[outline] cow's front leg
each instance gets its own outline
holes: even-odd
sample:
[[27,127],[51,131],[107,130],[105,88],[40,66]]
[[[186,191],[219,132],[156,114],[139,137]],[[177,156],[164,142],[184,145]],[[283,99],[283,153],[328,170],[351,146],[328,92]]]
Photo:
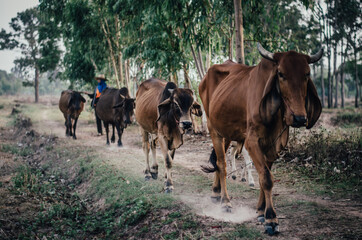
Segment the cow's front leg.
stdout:
[[121,147],[123,146],[122,141],[123,128],[121,128],[119,123],[114,124],[116,125],[116,127],[118,135],[118,146]]
[[[216,165],[217,165],[221,190],[221,201],[222,207],[225,211],[230,212],[232,207],[231,203],[230,202],[230,198],[227,191],[226,178],[227,174],[226,165],[225,152],[228,147],[229,147],[230,141],[228,141],[223,138],[217,134],[213,133],[210,133],[212,138],[213,144],[217,159]],[[214,188],[212,192],[215,192]]]
[[173,190],[173,183],[171,175],[172,162],[173,160],[168,150],[168,141],[165,136],[160,135],[158,137],[160,145],[161,150],[165,161],[166,173],[165,189],[165,193],[171,193]]
[[77,139],[76,134],[76,129],[78,118],[77,116],[74,120],[73,129],[73,139]]
[[144,172],[145,174],[145,180],[148,181],[151,179],[149,159],[150,144],[149,143],[149,133],[142,129],[141,128],[142,136],[142,145],[144,153],[146,157],[146,168]]
[[[257,207],[258,211],[258,220],[262,222],[265,219],[265,230],[269,235],[273,235],[279,232],[278,220],[276,216],[276,212],[273,206],[272,195],[273,181],[274,183],[273,176],[271,170],[272,162],[268,162],[265,156],[262,152],[260,148],[256,137],[251,139],[250,139],[246,145],[246,150],[250,155],[258,172],[259,178],[260,188],[260,192],[259,199]],[[262,217],[264,214],[264,219]]]
[[104,126],[106,131],[106,144],[109,145],[110,145],[109,138],[109,124],[104,122]]
[[151,142],[152,160],[152,167],[150,169],[150,173],[153,179],[157,179],[158,177],[158,165],[156,155],[156,140],[157,136],[152,134],[151,135]]
[[114,143],[115,141],[115,126],[116,125],[112,124],[112,132],[111,143]]

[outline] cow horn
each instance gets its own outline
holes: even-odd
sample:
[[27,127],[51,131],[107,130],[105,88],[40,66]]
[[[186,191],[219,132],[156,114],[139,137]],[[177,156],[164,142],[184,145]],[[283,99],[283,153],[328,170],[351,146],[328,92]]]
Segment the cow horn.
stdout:
[[318,52],[315,54],[310,56],[309,55],[310,59],[309,63],[314,63],[320,60],[323,55],[323,50],[324,52],[323,48],[320,48]]
[[274,54],[266,50],[262,47],[260,43],[257,43],[257,48],[262,57],[271,61],[275,62],[274,57],[273,59]]
[[168,91],[172,94],[175,89],[168,89]]
[[120,95],[120,96],[123,100],[125,97],[121,94]]

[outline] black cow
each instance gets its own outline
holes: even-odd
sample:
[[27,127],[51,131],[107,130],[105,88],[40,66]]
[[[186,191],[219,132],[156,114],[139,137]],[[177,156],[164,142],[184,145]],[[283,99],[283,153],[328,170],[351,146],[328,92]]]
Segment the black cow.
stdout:
[[109,124],[112,124],[113,132],[111,140],[113,142],[115,142],[115,135],[114,128],[118,129],[117,130],[118,136],[118,146],[122,146],[122,141],[121,139],[124,128],[131,123],[131,119],[130,119],[133,114],[134,104],[135,106],[134,99],[130,98],[129,93],[127,88],[116,89],[114,88],[106,88],[102,93],[97,104],[96,111],[97,116],[103,121],[106,130],[107,144],[110,144],[109,139]]

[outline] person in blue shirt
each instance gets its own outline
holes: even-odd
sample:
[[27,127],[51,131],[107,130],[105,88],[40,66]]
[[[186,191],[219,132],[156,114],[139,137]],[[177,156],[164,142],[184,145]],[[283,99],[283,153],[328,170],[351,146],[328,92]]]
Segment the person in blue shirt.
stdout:
[[[95,79],[97,80],[98,84],[96,88],[95,89],[93,94],[88,94],[89,97],[93,99],[91,103],[92,108],[96,109],[96,105],[103,90],[107,88],[107,83],[106,85],[107,78],[106,80],[105,75],[101,74],[103,75],[96,76]],[[101,121],[95,111],[95,114],[97,126],[98,135],[102,135],[102,125]]]

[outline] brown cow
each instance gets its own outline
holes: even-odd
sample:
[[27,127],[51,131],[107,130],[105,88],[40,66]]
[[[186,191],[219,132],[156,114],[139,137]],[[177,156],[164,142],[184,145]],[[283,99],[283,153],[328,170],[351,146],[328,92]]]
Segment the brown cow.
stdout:
[[113,129],[113,133],[111,139],[112,142],[115,142],[115,133],[114,129],[117,128],[118,138],[118,146],[122,147],[122,137],[123,131],[131,121],[130,119],[133,114],[134,104],[134,99],[130,98],[129,93],[127,88],[116,89],[114,88],[107,88],[103,90],[95,109],[98,117],[103,121],[106,132],[106,144],[109,145],[109,124],[111,124]]
[[[76,128],[78,119],[81,112],[82,112],[84,108],[84,104],[86,101],[80,93],[80,92],[70,90],[66,90],[61,92],[61,96],[59,102],[59,108],[63,114],[65,119],[66,132],[66,136],[73,136],[73,139],[76,139]],[[72,123],[72,118],[74,121],[74,123]],[[73,128],[73,133],[72,130],[72,126]]]
[[212,189],[212,199],[221,200],[223,208],[230,211],[231,206],[226,185],[226,170],[225,151],[232,140],[244,145],[254,164],[259,176],[260,190],[259,200],[257,206],[259,221],[266,222],[265,229],[271,235],[278,232],[278,221],[272,200],[273,176],[271,172],[271,168],[279,153],[286,145],[288,140],[289,126],[296,127],[306,126],[308,130],[315,124],[321,114],[321,104],[315,87],[310,77],[310,69],[309,64],[316,62],[322,57],[323,49],[313,56],[309,56],[292,51],[277,53],[271,53],[267,51],[258,43],[258,50],[263,58],[257,66],[248,66],[234,63],[230,61],[220,65],[215,65],[210,68],[199,86],[200,95],[207,117],[208,126],[213,143],[214,149],[210,157],[213,167],[204,167],[204,171],[211,172],[215,171],[215,177]]
[[[158,173],[158,166],[156,158],[156,141],[158,139],[165,162],[166,172],[165,193],[173,192],[173,185],[171,175],[172,160],[174,159],[175,150],[183,144],[183,131],[192,127],[191,116],[191,111],[198,116],[202,116],[201,107],[198,103],[194,101],[193,92],[189,89],[178,88],[174,83],[153,78],[143,82],[138,89],[136,96],[136,109],[135,114],[137,122],[140,124],[143,138],[143,149],[146,156],[146,162],[145,179],[148,180],[151,178],[157,179]],[[151,134],[151,146],[153,162],[151,169],[149,162],[149,153],[150,149],[149,138]]]

